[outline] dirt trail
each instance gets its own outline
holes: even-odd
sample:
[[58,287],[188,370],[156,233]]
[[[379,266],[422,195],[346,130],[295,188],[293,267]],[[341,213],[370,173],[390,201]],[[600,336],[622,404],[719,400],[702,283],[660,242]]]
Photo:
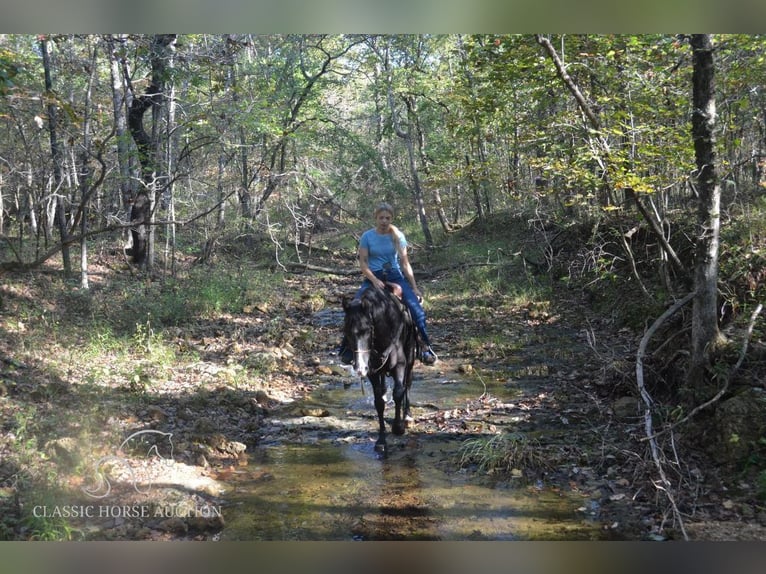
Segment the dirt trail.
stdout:
[[[149,373],[146,386],[125,385],[125,381],[105,375],[94,384],[83,380],[74,364],[69,375],[76,385],[50,379],[45,369],[4,367],[5,396],[36,407],[39,419],[60,411],[91,413],[87,421],[69,420],[60,431],[82,430],[82,422],[107,430],[99,450],[71,446],[66,435],[46,445],[50,460],[70,483],[66,504],[146,508],[149,516],[101,516],[73,522],[86,539],[220,539],[233,526],[225,521],[239,484],[269,484],[275,477],[258,469],[258,457],[268,445],[322,444],[329,437],[330,443],[366,452],[375,428],[373,408],[363,403],[334,412],[322,404],[321,395],[328,387],[362,393],[333,355],[340,336],[340,297],[356,290],[356,278],[292,275],[284,282],[285,296],[266,306],[202,321],[166,333],[178,349],[192,349],[198,360],[177,362],[170,373]],[[409,434],[396,442],[398,460],[419,462],[423,457],[461,487],[495,485],[511,499],[517,487],[582,500],[576,511],[595,528],[590,537],[631,540],[681,538],[667,506],[650,486],[654,471],[641,438],[641,409],[630,386],[629,368],[636,343],[630,332],[615,332],[580,303],[520,305],[492,294],[439,303],[430,315],[431,334],[441,360],[434,367],[416,366],[413,421]],[[348,531],[368,540],[386,532],[393,538],[443,538],[423,492],[412,492],[412,497],[387,495],[392,489],[376,494],[375,512],[366,511]],[[766,539],[756,509],[721,496],[721,491],[695,495],[695,511],[686,524],[690,537],[708,540]],[[522,437],[535,447],[537,466],[487,474],[476,463],[459,466],[454,450],[466,440],[502,435]],[[112,455],[125,436],[140,430],[152,430],[173,440],[167,452],[146,443],[130,445],[120,454],[128,464],[105,502],[83,494],[94,478],[83,471],[64,474],[66,460],[88,461],[95,456]],[[408,464],[388,473],[394,484],[410,479]],[[492,533],[478,531],[464,536],[492,540]],[[263,373],[262,377],[243,377],[244,370]],[[162,510],[193,509],[179,516]],[[26,506],[44,504],[31,495]],[[12,339],[2,353],[12,357]],[[567,539],[567,530],[555,534],[556,539]],[[19,469],[5,469],[9,477]],[[448,443],[456,448],[434,448]]]
[[[591,521],[601,533],[588,535],[609,539],[642,539],[648,527],[641,523],[649,507],[632,500],[632,475],[636,467],[620,468],[618,440],[620,426],[595,389],[599,369],[603,369],[590,347],[588,335],[552,312],[532,306],[496,308],[491,328],[485,321],[476,322],[458,314],[432,317],[431,330],[440,360],[434,368],[417,364],[413,392],[414,420],[405,439],[393,439],[399,457],[429,458],[432,464],[449,469],[449,474],[468,473],[473,482],[500,484],[502,488],[543,488],[582,500],[580,510],[583,520]],[[368,444],[374,435],[374,410],[364,403],[336,418],[317,397],[305,402],[305,396],[272,409],[260,435],[260,443],[313,443],[342,435],[344,443]],[[358,385],[338,364],[332,350],[337,342],[342,316],[335,313],[332,306],[344,292],[354,289],[355,282],[335,283],[325,296],[330,305],[318,313],[306,310],[300,321],[310,323],[319,343],[292,358],[314,370],[296,378],[307,393],[324,385]],[[510,473],[476,473],[475,465],[460,469],[455,451],[467,439],[487,438],[513,432],[537,445],[539,461],[544,461],[544,468],[508,469]],[[412,500],[398,488],[398,495],[380,503],[388,510],[376,513],[374,526],[368,523],[364,534],[387,532],[389,537],[430,537],[428,525],[435,521],[414,489]],[[472,338],[485,338],[489,341],[474,349],[464,344]],[[434,448],[447,438],[456,446],[450,450]],[[498,338],[486,337],[488,327],[500,333]],[[350,430],[347,425],[349,419],[362,420]]]

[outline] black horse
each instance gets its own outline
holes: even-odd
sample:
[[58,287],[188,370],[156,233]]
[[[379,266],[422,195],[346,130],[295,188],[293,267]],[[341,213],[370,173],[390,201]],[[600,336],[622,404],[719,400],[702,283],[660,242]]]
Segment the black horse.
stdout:
[[412,383],[413,369],[419,346],[416,328],[408,309],[388,290],[368,288],[360,297],[342,301],[345,314],[344,333],[348,347],[354,351],[354,368],[361,377],[366,376],[372,385],[375,405],[379,422],[379,436],[375,446],[378,451],[386,451],[386,430],[384,418],[386,383],[386,375],[394,378],[393,397],[395,405],[395,415],[391,431],[399,436],[405,433],[410,406],[408,393]]

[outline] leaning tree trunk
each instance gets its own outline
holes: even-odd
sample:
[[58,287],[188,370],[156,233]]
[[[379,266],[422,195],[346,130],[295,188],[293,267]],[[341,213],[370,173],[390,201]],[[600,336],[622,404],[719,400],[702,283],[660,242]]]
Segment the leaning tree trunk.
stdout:
[[610,147],[604,135],[602,126],[595,108],[591,106],[577,85],[568,73],[564,64],[550,41],[541,34],[535,34],[536,40],[545,50],[551,59],[557,71],[559,77],[573,96],[579,107],[588,120],[594,140],[590,142],[591,147],[595,148],[598,152],[596,159],[603,173],[603,183],[600,189],[599,201],[602,206],[613,204],[612,194]]
[[394,100],[393,92],[389,74],[388,89],[388,100],[391,113],[394,130],[397,136],[404,141],[407,151],[411,176],[413,181],[413,196],[419,221],[421,225],[428,250],[433,248],[433,241],[425,209],[418,171],[412,135],[413,129],[411,117],[415,112],[414,107],[414,102],[405,98],[405,102],[407,109],[407,119],[408,123],[406,131],[402,129],[398,116]]
[[720,220],[720,183],[716,168],[715,137],[714,133],[716,116],[714,89],[714,60],[711,34],[694,34],[691,39],[693,54],[693,96],[692,131],[697,169],[695,180],[698,195],[697,228],[695,259],[695,283],[696,295],[693,302],[691,363],[688,382],[694,391],[701,391],[705,380],[704,374],[709,364],[710,354],[721,338],[717,317],[717,287]]

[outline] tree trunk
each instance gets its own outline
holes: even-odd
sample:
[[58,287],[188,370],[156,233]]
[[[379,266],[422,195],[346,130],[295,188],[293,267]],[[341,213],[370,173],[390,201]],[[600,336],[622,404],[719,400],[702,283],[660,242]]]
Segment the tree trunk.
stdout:
[[91,152],[91,121],[92,91],[96,76],[98,47],[94,46],[90,63],[90,74],[86,89],[83,118],[83,139],[80,157],[81,171],[79,182],[81,193],[81,204],[79,212],[82,239],[80,240],[81,256],[81,288],[89,289],[88,262],[87,257],[88,209],[91,193],[91,173],[89,167],[89,163]]
[[[239,176],[240,184],[238,192],[238,196],[240,207],[240,215],[242,222],[251,222],[253,215],[251,184],[251,175],[248,140],[249,132],[243,123],[240,123],[237,132],[239,140]],[[224,61],[227,68],[226,75],[226,89],[230,96],[235,109],[239,108],[241,99],[238,87],[238,77],[235,57],[236,53],[235,48],[237,41],[235,34],[225,35],[224,50]]]
[[465,160],[467,176],[471,186],[477,217],[480,221],[484,221],[486,217],[482,200],[480,186],[477,180],[476,171],[473,167],[470,156],[467,152],[465,155]]
[[250,190],[250,174],[248,161],[247,135],[244,126],[239,126],[240,162],[240,168],[241,172],[240,181],[241,183],[238,194],[242,221],[249,222],[252,218],[253,214],[252,205],[252,196]]
[[[477,144],[475,149],[479,170],[469,170],[472,187],[474,192],[478,218],[483,221],[486,215],[491,214],[491,203],[490,199],[488,157],[484,136],[485,129],[482,123],[482,114],[475,110],[471,112],[473,127],[473,138]],[[458,42],[462,72],[466,79],[472,99],[478,99],[475,78],[467,64],[468,60],[462,40],[462,36],[458,35]],[[466,162],[467,166],[471,165],[471,161],[466,155]]]
[[130,149],[128,143],[128,128],[126,108],[125,78],[129,76],[123,73],[121,64],[122,56],[119,49],[124,39],[121,35],[108,35],[106,39],[108,50],[112,88],[112,103],[114,118],[119,176],[119,188],[120,198],[115,200],[115,204],[121,204],[125,210],[126,221],[130,218],[130,207],[133,197],[131,181]]
[[412,135],[412,128],[411,115],[413,111],[414,104],[410,101],[406,101],[407,106],[408,126],[406,131],[402,129],[394,101],[393,90],[389,73],[388,84],[388,100],[395,134],[404,141],[408,156],[410,172],[413,182],[413,197],[419,221],[425,237],[426,244],[429,249],[433,248],[433,240],[430,231],[424,205],[418,172],[416,157]]
[[144,115],[149,109],[160,108],[163,101],[163,87],[165,75],[165,50],[174,44],[176,35],[171,34],[155,35],[152,41],[152,80],[143,95],[133,98],[128,115],[128,126],[136,146],[141,169],[142,188],[134,195],[131,211],[131,231],[133,239],[132,255],[134,264],[150,269],[152,265],[152,254],[150,233],[154,206],[160,180],[160,171],[159,144],[158,115],[153,111],[154,124],[151,137],[145,130],[143,122]]
[[62,191],[63,175],[63,151],[58,140],[57,107],[54,96],[50,57],[47,38],[42,37],[39,44],[43,62],[46,92],[49,134],[53,162],[54,188],[53,192],[56,196],[55,208],[56,212],[55,217],[58,225],[62,247],[62,259],[65,277],[70,277],[72,273],[71,261],[68,238],[68,230],[66,216],[66,205],[65,196]]
[[[171,274],[175,275],[175,256],[176,250],[175,237],[176,233],[174,191],[174,179],[173,174],[176,169],[176,165],[179,133],[176,129],[176,88],[175,81],[171,81],[164,91],[168,93],[166,110],[165,131],[165,174],[161,205],[166,214],[165,219],[171,223],[166,224],[166,238],[164,262],[166,271],[170,270]],[[175,66],[174,49],[171,44],[170,49],[170,55],[166,66],[172,70]]]
[[714,134],[716,115],[714,88],[714,60],[711,34],[694,34],[691,39],[693,54],[693,96],[692,131],[697,169],[695,181],[699,199],[697,215],[697,230],[695,258],[695,283],[696,295],[693,303],[691,360],[689,382],[692,388],[699,391],[704,384],[704,373],[709,365],[710,353],[720,341],[721,335],[718,327],[717,310],[717,287],[720,220],[720,183],[716,167],[715,138]]
[[[396,134],[405,141],[408,156],[410,171],[413,182],[413,196],[419,221],[421,225],[426,243],[428,249],[432,249],[434,245],[423,200],[423,196],[418,167],[412,134],[414,130],[413,119],[416,113],[414,101],[410,96],[406,100],[408,123],[408,128],[406,132],[396,127]],[[392,108],[392,114],[397,113]]]

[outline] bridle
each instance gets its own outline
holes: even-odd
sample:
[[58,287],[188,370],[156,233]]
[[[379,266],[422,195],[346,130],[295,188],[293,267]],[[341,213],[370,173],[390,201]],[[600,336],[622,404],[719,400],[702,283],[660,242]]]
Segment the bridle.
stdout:
[[[390,345],[382,359],[378,368],[370,370],[373,373],[378,373],[384,368],[388,360],[389,355],[393,349],[393,344]],[[366,354],[370,355],[374,352],[378,355],[382,355],[374,349],[359,350],[355,348],[355,356]],[[370,330],[370,343],[374,342],[374,323],[371,316],[368,315]],[[368,364],[369,366],[369,359]]]
[[[388,359],[395,347],[395,343],[401,335],[401,332],[404,327],[404,323],[402,321],[395,335],[391,337],[391,342],[385,352],[381,353],[375,350],[374,348],[365,350],[354,350],[355,355],[366,354],[371,354],[374,352],[381,357],[380,366],[376,369],[370,371],[377,374],[379,372],[384,368],[388,361]],[[375,325],[371,312],[366,316],[369,322],[370,332],[370,343],[374,342],[375,338]]]

